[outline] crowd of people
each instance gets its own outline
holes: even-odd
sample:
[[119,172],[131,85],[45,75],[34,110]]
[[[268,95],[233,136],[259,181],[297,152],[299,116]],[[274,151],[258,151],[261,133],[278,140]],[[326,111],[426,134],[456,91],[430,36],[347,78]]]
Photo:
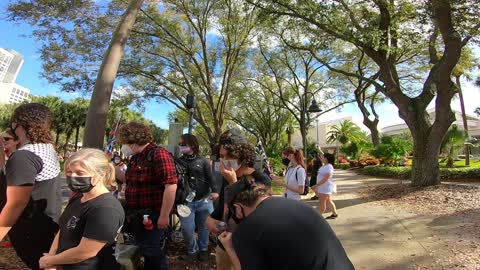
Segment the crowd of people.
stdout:
[[[213,235],[219,239],[215,251],[216,269],[354,269],[340,242],[322,215],[328,205],[332,213],[327,219],[336,219],[338,215],[332,197],[336,190],[333,174],[334,156],[317,148],[318,158],[309,183],[319,200],[319,211],[300,200],[308,185],[306,164],[302,150],[289,147],[282,152],[286,179],[255,169],[256,155],[255,149],[239,129],[229,129],[221,135],[217,145],[218,166],[201,156],[199,142],[193,134],[182,134],[178,148],[182,155],[177,159],[164,148],[155,144],[149,127],[135,121],[119,126],[116,140],[121,146],[120,153],[110,156],[101,150],[86,148],[70,154],[64,164],[65,180],[73,194],[62,212],[60,164],[51,139],[51,111],[45,106],[34,102],[19,106],[13,113],[10,127],[0,135],[0,242],[7,235],[19,258],[31,269],[121,269],[115,257],[115,249],[118,235],[125,231],[132,235],[144,259],[143,270],[169,269],[164,248],[172,213],[178,212],[185,246],[185,254],[180,258],[190,262],[208,260],[209,235]],[[183,180],[178,173],[178,162],[185,166],[188,195],[182,205],[178,205],[178,192]],[[284,187],[284,197],[271,196],[271,182]]]

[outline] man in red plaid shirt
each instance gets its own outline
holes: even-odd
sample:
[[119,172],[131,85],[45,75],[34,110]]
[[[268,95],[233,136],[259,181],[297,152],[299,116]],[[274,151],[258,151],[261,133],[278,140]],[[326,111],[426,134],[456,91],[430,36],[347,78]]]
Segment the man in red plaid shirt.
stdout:
[[[121,150],[125,156],[131,156],[125,173],[117,170],[117,179],[126,183],[126,190],[125,194],[127,209],[127,223],[131,222],[132,231],[145,259],[144,270],[168,269],[166,258],[162,249],[166,230],[169,224],[169,217],[174,203],[177,186],[177,178],[174,161],[170,154],[167,150],[152,143],[153,138],[148,127],[141,123],[131,122],[119,128],[118,140],[122,145]],[[148,214],[155,227],[152,229],[142,224],[144,214]],[[129,216],[129,212],[133,214]]]

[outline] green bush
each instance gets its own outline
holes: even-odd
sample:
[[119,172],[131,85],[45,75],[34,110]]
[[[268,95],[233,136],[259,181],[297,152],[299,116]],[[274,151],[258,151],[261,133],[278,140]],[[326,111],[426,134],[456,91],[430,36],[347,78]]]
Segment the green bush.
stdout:
[[[368,166],[362,169],[361,168],[361,173],[368,175],[375,176],[383,177],[400,178],[407,179],[411,177],[411,167],[388,167],[380,165],[378,166]],[[442,180],[454,179],[471,178],[480,178],[480,168],[440,168],[440,174]]]
[[376,165],[378,166],[367,166],[361,169],[361,173],[368,175],[375,176],[385,177],[400,178],[410,178],[411,174],[411,167],[389,167],[381,165]]
[[281,156],[277,157],[268,157],[270,164],[273,168],[274,174],[278,175],[282,175],[281,174],[285,168],[285,164],[284,166],[281,159]]
[[337,163],[339,164],[335,164],[335,168],[338,169],[345,170],[350,168],[350,164],[348,163]]

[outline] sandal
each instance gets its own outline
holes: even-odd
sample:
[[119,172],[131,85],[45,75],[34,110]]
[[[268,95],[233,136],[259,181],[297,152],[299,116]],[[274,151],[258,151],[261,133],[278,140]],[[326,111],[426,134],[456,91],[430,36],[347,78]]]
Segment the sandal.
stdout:
[[333,214],[329,216],[324,219],[336,219],[338,216],[338,214]]

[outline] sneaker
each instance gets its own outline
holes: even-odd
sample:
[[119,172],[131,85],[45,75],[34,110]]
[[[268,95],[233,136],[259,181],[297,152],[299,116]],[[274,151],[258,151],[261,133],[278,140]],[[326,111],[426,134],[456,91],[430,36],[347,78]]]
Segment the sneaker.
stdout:
[[319,199],[318,196],[314,195],[314,196],[309,199],[311,200],[318,200]]
[[197,251],[196,253],[190,254],[185,254],[180,256],[180,259],[188,262],[193,262],[197,259],[198,253]]
[[336,219],[338,216],[338,214],[333,214],[327,217],[325,218],[328,219]]
[[198,255],[198,259],[201,261],[208,261],[209,255],[208,251],[200,251]]

